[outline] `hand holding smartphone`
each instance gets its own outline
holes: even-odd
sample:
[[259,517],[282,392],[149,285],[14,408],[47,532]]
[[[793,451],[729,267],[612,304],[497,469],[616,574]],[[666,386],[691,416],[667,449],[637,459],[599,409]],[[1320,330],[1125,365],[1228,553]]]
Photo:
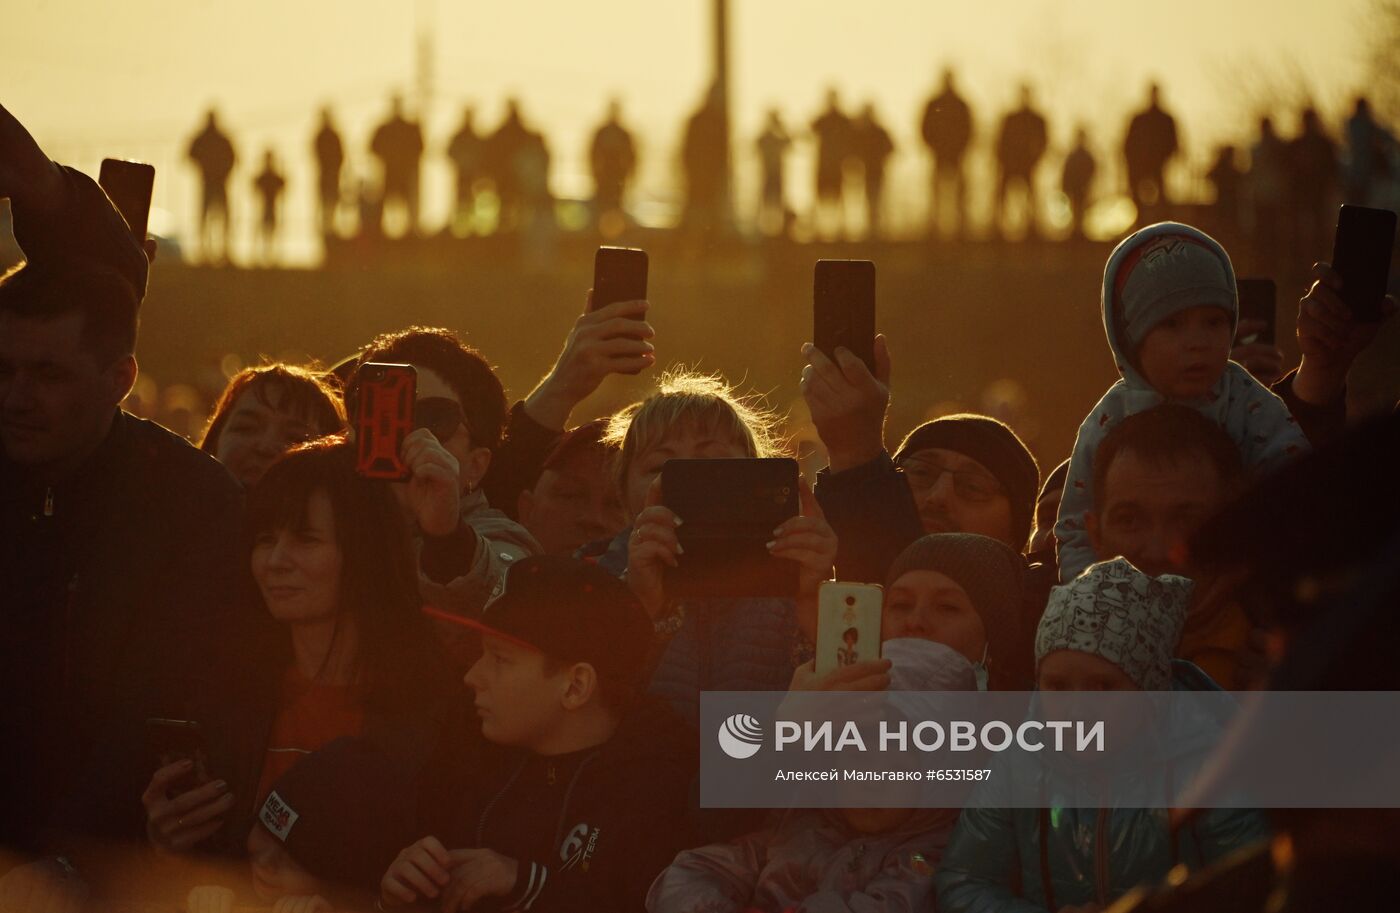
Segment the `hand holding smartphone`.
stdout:
[[614,303],[624,301],[645,300],[647,296],[649,262],[647,253],[641,249],[606,246],[598,247],[595,257],[592,298],[590,310],[595,311]]
[[824,675],[843,667],[880,658],[883,591],[879,585],[838,582],[821,583],[818,593],[818,620],[815,668],[816,675]]
[[191,771],[171,785],[171,793],[178,795],[205,784],[211,779],[208,767],[208,752],[200,724],[194,721],[157,718],[146,719],[146,733],[147,749],[153,771],[180,761],[189,761],[192,765]]
[[404,439],[414,430],[414,407],[416,396],[416,371],[410,364],[372,363],[363,364],[358,372],[356,413],[353,417],[356,446],[356,472],[366,478],[402,482],[410,477],[411,473],[401,456]]

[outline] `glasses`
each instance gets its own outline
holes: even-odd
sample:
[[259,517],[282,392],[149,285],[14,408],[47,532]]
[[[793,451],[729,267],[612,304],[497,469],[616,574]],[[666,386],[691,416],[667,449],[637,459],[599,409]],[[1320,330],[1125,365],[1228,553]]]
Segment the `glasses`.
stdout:
[[444,442],[453,436],[459,427],[467,426],[467,421],[460,404],[454,400],[442,397],[431,397],[416,401],[414,408],[414,420],[415,428],[427,428],[440,442]]
[[954,470],[936,463],[910,459],[902,462],[899,467],[916,495],[923,496],[933,489],[945,474],[952,475],[954,491],[960,499],[973,503],[985,503],[1004,495],[1002,488],[985,473],[967,470]]

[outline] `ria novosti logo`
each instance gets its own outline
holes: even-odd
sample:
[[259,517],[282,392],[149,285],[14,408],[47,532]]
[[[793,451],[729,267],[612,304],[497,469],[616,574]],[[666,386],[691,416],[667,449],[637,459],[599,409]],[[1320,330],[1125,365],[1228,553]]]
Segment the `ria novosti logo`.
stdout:
[[747,759],[756,754],[762,746],[763,730],[759,721],[750,715],[739,713],[730,716],[723,722],[718,732],[718,739],[721,749],[732,759]]

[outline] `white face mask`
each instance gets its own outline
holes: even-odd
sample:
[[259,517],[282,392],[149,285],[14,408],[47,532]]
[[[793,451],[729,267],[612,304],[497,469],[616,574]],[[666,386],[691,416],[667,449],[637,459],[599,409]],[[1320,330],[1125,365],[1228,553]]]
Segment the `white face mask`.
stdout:
[[984,650],[981,658],[977,663],[973,664],[973,669],[978,691],[988,691],[989,671],[986,662],[989,651],[989,644],[984,644]]

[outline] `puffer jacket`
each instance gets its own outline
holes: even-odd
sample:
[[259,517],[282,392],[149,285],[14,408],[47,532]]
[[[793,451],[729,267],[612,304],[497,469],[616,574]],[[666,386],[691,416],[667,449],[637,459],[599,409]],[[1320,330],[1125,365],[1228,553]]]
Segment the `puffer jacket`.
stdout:
[[[1268,836],[1264,818],[1256,811],[1224,809],[1207,810],[1174,841],[1168,830],[1168,808],[1065,807],[1009,809],[993,807],[996,795],[1010,789],[1017,776],[1039,779],[1030,787],[1051,795],[1105,794],[1104,787],[1065,771],[1063,778],[1028,760],[995,772],[973,807],[964,808],[935,879],[939,913],[1035,913],[1094,902],[1104,907],[1137,885],[1156,884],[1177,862],[1198,870]],[[1171,741],[1173,778],[1182,786],[1193,776],[1207,753],[1199,735]],[[1173,690],[1220,690],[1193,664],[1174,660]],[[1013,873],[1019,871],[1020,896],[1012,890]],[[1164,799],[1174,784],[1161,783]]]
[[684,851],[654,881],[646,900],[649,913],[739,913],[743,911],[801,911],[807,913],[873,913],[877,911],[925,911],[931,908],[934,893],[931,876],[946,846],[956,813],[950,809],[917,810],[906,822],[888,832],[867,835],[854,832],[835,811],[805,810],[790,812],[775,826],[732,841]]
[[[698,725],[700,692],[709,690],[740,691],[786,690],[805,646],[796,619],[796,605],[792,599],[772,598],[718,599],[689,599],[679,605],[680,624],[658,648],[659,653],[648,692],[666,701],[691,726]],[[581,549],[578,555],[621,577],[626,570],[628,540],[632,531],[631,526],[607,543],[596,543]]]

